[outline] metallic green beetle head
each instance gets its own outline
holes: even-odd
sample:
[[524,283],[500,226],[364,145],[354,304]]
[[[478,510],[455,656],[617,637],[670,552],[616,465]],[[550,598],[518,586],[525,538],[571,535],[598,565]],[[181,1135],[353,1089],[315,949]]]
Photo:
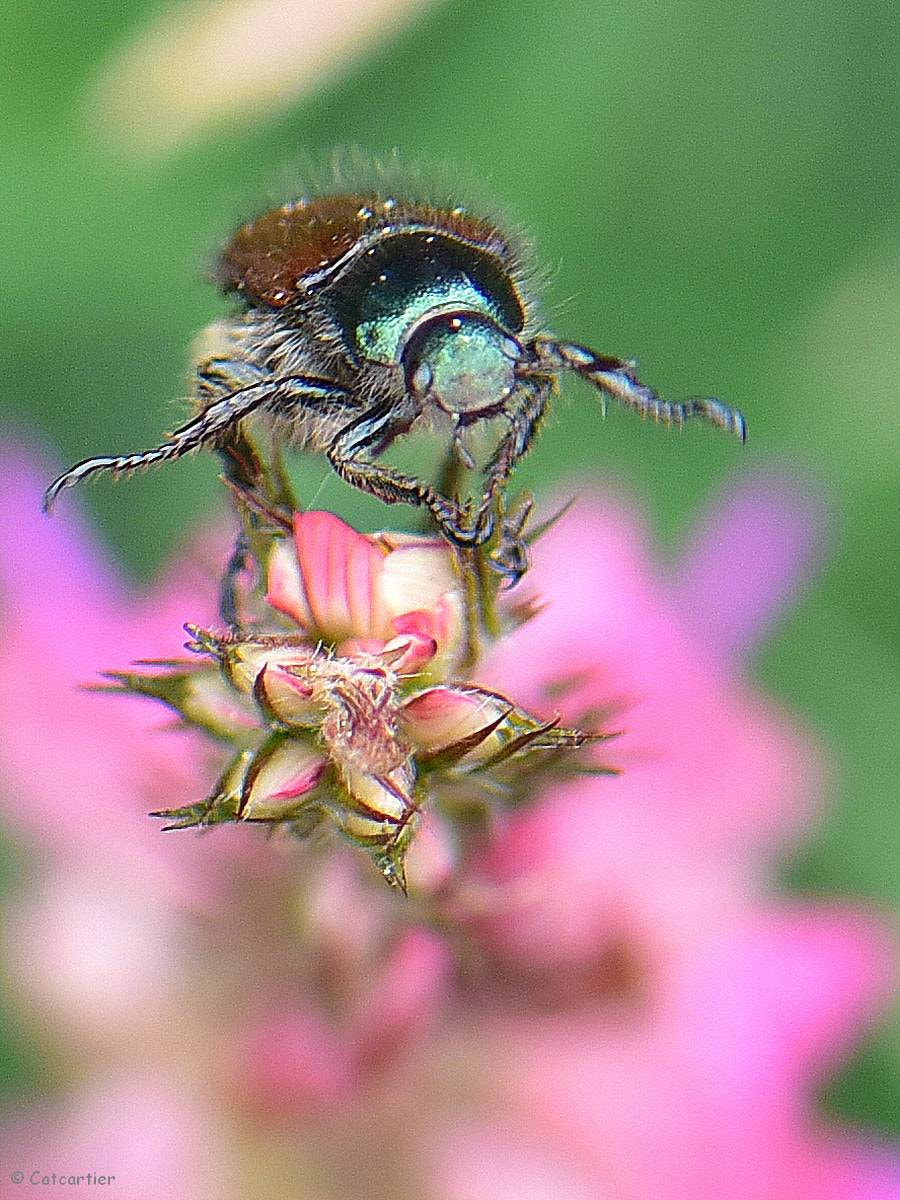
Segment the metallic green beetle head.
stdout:
[[453,415],[484,414],[501,406],[515,387],[515,367],[521,356],[521,348],[513,338],[488,317],[477,312],[446,312],[426,319],[414,328],[404,347],[403,360],[408,391],[422,401],[432,401],[446,412]]

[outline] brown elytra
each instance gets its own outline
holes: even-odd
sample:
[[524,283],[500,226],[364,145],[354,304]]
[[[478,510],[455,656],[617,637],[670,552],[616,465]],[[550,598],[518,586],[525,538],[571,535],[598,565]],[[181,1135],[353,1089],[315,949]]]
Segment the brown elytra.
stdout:
[[367,195],[345,194],[291,202],[240,227],[221,254],[215,278],[225,290],[239,292],[252,303],[282,309],[298,294],[298,285],[328,271],[359,243],[390,230],[432,229],[484,249],[506,260],[512,251],[507,240],[494,223],[470,215],[461,208],[443,209],[419,203]]

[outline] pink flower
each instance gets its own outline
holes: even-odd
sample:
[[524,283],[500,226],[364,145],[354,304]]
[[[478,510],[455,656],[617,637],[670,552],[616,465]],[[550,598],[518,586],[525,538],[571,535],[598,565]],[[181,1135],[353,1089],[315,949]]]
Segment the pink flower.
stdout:
[[431,673],[448,671],[459,656],[463,634],[462,598],[452,559],[445,544],[432,538],[398,535],[363,536],[328,512],[295,513],[293,542],[277,542],[268,569],[268,603],[292,618],[311,642],[322,640],[335,646],[339,654],[387,652],[397,673],[419,673],[429,663]]
[[[890,957],[876,919],[842,906],[774,900],[767,878],[772,858],[808,820],[821,785],[817,754],[789,720],[737,679],[738,655],[772,615],[792,577],[784,564],[808,554],[801,497],[784,482],[731,493],[732,528],[746,503],[767,533],[743,565],[715,518],[707,530],[728,559],[725,580],[707,543],[668,578],[654,568],[631,510],[610,496],[580,506],[535,546],[533,569],[509,602],[542,601],[541,613],[502,639],[464,682],[448,674],[455,650],[453,583],[429,570],[430,591],[385,586],[427,543],[355,535],[333,519],[305,516],[268,578],[288,650],[219,642],[235,685],[197,658],[189,682],[211,685],[179,698],[225,723],[235,748],[270,720],[297,727],[290,763],[273,751],[257,765],[270,779],[251,799],[285,805],[316,790],[333,742],[353,769],[372,747],[344,743],[341,721],[304,741],[302,720],[331,713],[317,691],[344,685],[333,672],[350,671],[353,704],[383,719],[440,784],[409,856],[416,902],[381,888],[369,864],[324,832],[309,841],[262,837],[237,825],[202,838],[158,832],[145,810],[200,801],[215,763],[210,741],[182,730],[162,732],[153,704],[74,690],[99,670],[176,653],[183,619],[208,621],[214,579],[199,588],[182,561],[160,594],[137,600],[92,552],[76,525],[38,516],[40,481],[16,457],[1,465],[12,486],[0,558],[6,673],[0,703],[3,819],[31,848],[37,885],[5,915],[6,987],[75,1083],[53,1107],[6,1122],[4,1163],[125,1168],[116,1195],[133,1200],[148,1194],[224,1198],[264,1187],[269,1195],[389,1193],[399,1200],[582,1200],[613,1195],[618,1200],[882,1200],[900,1194],[886,1154],[814,1116],[813,1086],[840,1062],[886,995]],[[605,753],[626,769],[617,779],[484,770],[523,713],[550,719],[558,707],[567,721],[597,720],[623,734]],[[380,703],[405,617],[437,648]],[[338,656],[317,656],[313,638],[340,639]],[[490,784],[505,802],[471,807]]]
[[[4,652],[0,664],[0,757],[6,823],[22,838],[36,840],[55,857],[73,863],[91,863],[96,872],[143,878],[152,886],[196,902],[215,891],[216,866],[212,859],[229,854],[228,837],[212,850],[212,858],[198,859],[188,846],[161,838],[145,814],[160,794],[185,803],[194,794],[205,757],[203,745],[190,734],[162,731],[161,709],[87,691],[104,665],[126,663],[147,654],[165,657],[180,652],[183,634],[172,613],[174,583],[166,579],[151,597],[138,597],[97,549],[75,517],[64,513],[47,522],[40,512],[40,486],[50,467],[30,465],[19,454],[3,454],[4,502],[0,536]],[[193,555],[178,567],[178,612],[187,604],[200,615],[212,613],[213,577],[204,574]]]
[[[405,862],[425,810],[447,814],[461,806],[470,813],[487,807],[489,795],[514,794],[538,753],[586,745],[589,736],[533,716],[502,695],[467,682],[443,682],[449,673],[459,676],[497,588],[492,582],[478,612],[463,620],[463,599],[468,585],[479,586],[445,542],[409,535],[362,536],[330,513],[294,514],[292,542],[276,539],[260,553],[269,586],[263,600],[250,587],[243,606],[253,616],[252,632],[217,634],[188,623],[190,649],[208,661],[175,661],[142,671],[109,673],[122,689],[162,700],[186,722],[232,745],[232,753],[208,799],[157,813],[178,828],[238,821],[288,824],[295,834],[311,835],[327,820],[369,853],[389,884],[407,889]],[[514,787],[506,776],[512,767],[518,772]],[[284,631],[284,615],[291,618],[295,629]],[[416,880],[425,882],[421,858]]]
[[232,1084],[241,1101],[281,1122],[288,1116],[330,1113],[339,1120],[366,1091],[366,1086],[385,1064],[401,1060],[419,1044],[440,1010],[447,985],[450,963],[447,948],[435,934],[417,929],[407,931],[391,949],[385,961],[371,965],[366,990],[347,1010],[339,1026],[315,1008],[294,1005],[260,1012],[244,1030],[233,1067]]
[[[606,1193],[627,1200],[684,1200],[698,1196],[761,1200],[899,1196],[900,1179],[885,1156],[835,1137],[809,1116],[812,1082],[843,1059],[860,1027],[887,998],[890,980],[888,944],[873,918],[822,906],[774,905],[760,897],[760,871],[774,842],[796,827],[818,775],[811,751],[790,728],[728,677],[732,659],[710,653],[703,624],[680,620],[661,581],[643,559],[633,520],[608,500],[600,507],[580,506],[539,546],[526,586],[546,596],[580,549],[584,566],[554,603],[493,653],[486,668],[492,681],[538,706],[541,688],[570,676],[569,711],[620,704],[617,758],[627,769],[613,782],[572,782],[508,821],[448,902],[481,940],[502,997],[463,1038],[473,1069],[490,1088],[492,1117],[438,1132],[433,1144],[438,1194],[448,1200],[485,1200],[533,1192],[566,1199]],[[705,559],[702,597],[691,597],[682,571],[678,611],[702,613],[711,601],[716,545],[727,562],[730,597],[710,641],[733,653],[770,619],[789,580],[786,549],[802,564],[811,548],[797,531],[814,526],[787,480],[771,481],[764,492],[754,482],[734,492],[725,509],[732,529],[758,521],[770,538],[742,564],[715,520],[710,544],[692,553]],[[530,678],[522,664],[543,652],[554,673]],[[739,610],[743,571],[749,574],[748,602],[753,624]],[[523,1155],[510,1153],[525,1128]]]
[[[755,480],[740,486],[723,502],[732,532],[744,526],[767,529],[767,548],[741,560],[732,541],[723,542],[716,524],[711,526],[706,571],[696,577],[701,593],[690,592],[685,574],[674,585],[661,574],[635,512],[614,495],[582,501],[535,549],[534,562],[516,599],[545,606],[511,638],[497,643],[482,669],[480,682],[516,696],[519,703],[540,712],[549,694],[566,721],[593,710],[605,714],[606,727],[624,731],[615,745],[615,761],[623,770],[619,780],[601,794],[631,821],[655,828],[661,821],[700,855],[759,855],[795,833],[806,824],[822,788],[818,758],[787,716],[745,686],[732,655],[717,653],[719,637],[715,621],[708,639],[704,620],[726,590],[738,625],[738,597],[746,594],[753,624],[746,623],[741,637],[748,642],[780,607],[783,592],[794,585],[784,568],[787,549],[801,568],[813,549],[801,541],[802,525],[811,539],[815,526],[803,494],[790,481],[773,479],[763,494]],[[722,553],[722,570],[714,569],[714,547]]]
[[[206,615],[216,590],[215,577],[196,570],[197,551],[174,566],[152,596],[138,599],[103,562],[73,519],[47,521],[39,512],[41,488],[49,468],[34,468],[13,451],[3,457],[7,523],[0,524],[0,615],[3,625],[5,687],[0,698],[0,802],[5,825],[29,846],[33,864],[27,889],[3,914],[4,988],[23,1022],[77,1083],[68,1099],[4,1123],[2,1158],[13,1167],[118,1172],[117,1195],[133,1200],[149,1195],[230,1196],[237,1153],[223,1127],[229,1107],[245,1115],[249,1100],[300,1112],[302,1094],[316,1111],[340,1093],[340,1056],[329,1058],[327,1046],[344,1046],[350,1095],[414,1042],[440,998],[448,960],[447,948],[430,934],[399,929],[342,857],[322,864],[314,852],[298,865],[299,844],[273,842],[234,827],[202,841],[162,834],[147,809],[200,796],[214,759],[206,745],[145,702],[86,690],[102,666],[142,656],[166,657],[181,651],[183,615]],[[278,1011],[286,1029],[302,1019],[323,1033],[315,1047],[320,1073],[310,1072],[288,1038],[278,1043],[292,1074],[281,1094],[261,1055],[238,1072],[269,1013]],[[304,970],[333,977],[325,998],[301,978]],[[304,950],[298,957],[296,933],[285,914],[303,912]],[[0,1182],[3,1196],[16,1190],[6,1171]],[[338,1022],[328,1010],[333,1002],[346,1012]],[[220,1020],[218,995],[231,1019]],[[253,956],[262,968],[247,974]]]

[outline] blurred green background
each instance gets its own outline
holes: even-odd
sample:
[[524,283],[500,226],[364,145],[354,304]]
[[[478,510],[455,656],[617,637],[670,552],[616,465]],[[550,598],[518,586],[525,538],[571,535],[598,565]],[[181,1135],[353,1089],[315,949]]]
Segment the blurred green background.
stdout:
[[[235,220],[268,203],[275,171],[300,153],[355,143],[383,153],[397,146],[409,161],[455,163],[532,235],[549,275],[545,306],[555,330],[614,354],[640,356],[643,376],[668,396],[715,393],[746,412],[752,435],[746,450],[703,427],[669,438],[616,411],[602,425],[588,391],[572,385],[520,477],[540,491],[570,472],[622,479],[647,502],[664,544],[675,546],[696,512],[731,472],[776,463],[794,464],[821,483],[833,509],[835,546],[826,572],[752,664],[757,679],[819,732],[840,766],[840,793],[825,822],[784,872],[786,887],[894,903],[896,896],[897,695],[896,620],[897,406],[900,231],[895,208],[896,147],[888,55],[896,30],[887,2],[849,6],[841,0],[723,5],[716,0],[635,0],[624,6],[577,0],[469,0],[436,6],[386,44],[339,71],[315,96],[270,118],[237,117],[175,153],[143,158],[100,136],[85,114],[99,64],[159,6],[98,0],[4,0],[2,46],[4,290],[5,410],[12,427],[38,433],[55,449],[62,466],[89,454],[150,446],[179,419],[171,401],[183,395],[188,341],[225,304],[204,278],[207,263]],[[118,556],[139,576],[151,573],[183,531],[218,502],[215,463],[202,457],[117,488],[102,481],[81,495]],[[840,1117],[886,1130],[899,1111],[896,1028],[886,1022],[823,1093],[825,1106]],[[385,514],[335,480],[320,462],[300,467],[300,495],[373,527]],[[39,1067],[11,1029],[0,1044],[6,1087],[16,1090],[33,1085]]]

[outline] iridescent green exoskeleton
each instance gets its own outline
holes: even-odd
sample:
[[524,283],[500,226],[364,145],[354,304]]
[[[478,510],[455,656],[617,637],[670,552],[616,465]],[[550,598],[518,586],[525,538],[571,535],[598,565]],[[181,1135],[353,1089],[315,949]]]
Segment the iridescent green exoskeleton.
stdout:
[[[220,255],[216,279],[242,302],[238,312],[212,326],[195,373],[195,416],[155,448],[130,455],[88,458],[60,476],[45,493],[48,511],[59,492],[100,471],[120,474],[172,460],[205,445],[220,450],[234,476],[243,421],[255,414],[270,418],[277,441],[323,453],[343,480],[390,503],[402,502],[428,509],[444,537],[461,548],[482,546],[494,539],[493,564],[514,583],[528,565],[519,525],[513,521],[494,531],[504,489],[515,466],[529,448],[562,372],[573,371],[609,397],[658,423],[680,426],[694,416],[745,438],[743,416],[715,399],[666,402],[637,378],[632,363],[559,340],[536,328],[519,250],[495,223],[458,208],[445,209],[386,195],[340,194],[291,202],[240,228]],[[507,425],[485,467],[480,495],[466,504],[430,484],[378,463],[378,454],[422,420],[437,417],[450,424],[461,461],[471,464],[463,441],[467,428],[496,417]]]

